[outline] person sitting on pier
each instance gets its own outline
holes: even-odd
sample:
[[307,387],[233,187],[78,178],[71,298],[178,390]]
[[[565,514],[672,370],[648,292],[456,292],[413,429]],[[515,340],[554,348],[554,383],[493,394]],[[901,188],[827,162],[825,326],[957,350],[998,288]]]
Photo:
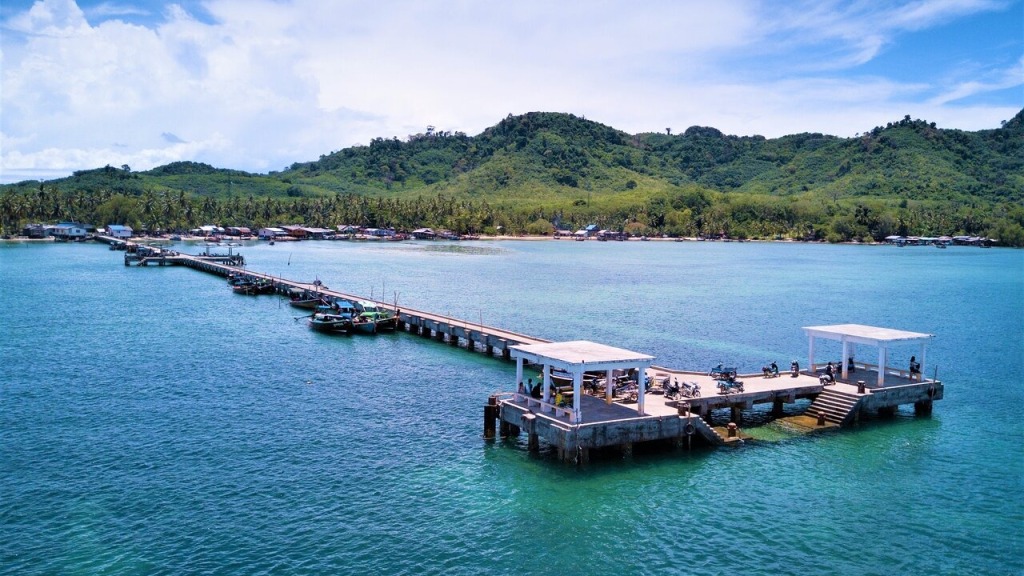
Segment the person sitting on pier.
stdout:
[[540,382],[535,385],[532,383],[532,379],[529,379],[529,384],[530,394],[532,398],[537,399],[541,399],[541,393]]
[[916,357],[912,356],[910,360],[909,373],[909,378],[911,381],[915,380],[915,374],[918,381],[920,381],[920,363],[916,361]]
[[830,380],[834,381],[835,373],[835,369],[832,362],[830,360],[826,366],[825,373],[829,378]]
[[798,377],[799,373],[799,363],[795,360],[791,362],[791,377],[795,378]]

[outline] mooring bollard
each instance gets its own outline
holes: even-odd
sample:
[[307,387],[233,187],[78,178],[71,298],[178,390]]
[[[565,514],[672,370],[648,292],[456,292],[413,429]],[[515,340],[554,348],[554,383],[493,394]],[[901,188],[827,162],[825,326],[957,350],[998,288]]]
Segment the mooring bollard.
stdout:
[[857,383],[858,390],[858,394],[864,394],[865,392],[865,381],[861,380],[860,379]]
[[732,438],[737,436],[737,429],[738,427],[736,423],[730,422],[727,427],[728,429],[728,438]]
[[824,412],[819,411],[818,413],[817,420],[817,425],[820,426],[825,426],[826,422],[826,416]]

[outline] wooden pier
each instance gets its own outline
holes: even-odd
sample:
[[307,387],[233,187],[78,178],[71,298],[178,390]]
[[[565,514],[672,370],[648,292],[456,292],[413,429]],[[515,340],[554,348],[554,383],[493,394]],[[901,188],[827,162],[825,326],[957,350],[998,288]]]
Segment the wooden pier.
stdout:
[[[187,254],[128,242],[124,265],[180,265],[224,277],[238,274],[269,282],[280,295],[298,288],[349,301],[369,301],[398,315],[400,330],[517,362],[516,390],[492,395],[484,409],[484,437],[528,435],[528,449],[538,450],[542,441],[556,450],[562,460],[580,463],[589,460],[591,450],[613,448],[629,454],[637,442],[668,442],[676,446],[689,446],[695,441],[712,445],[726,445],[742,441],[743,412],[759,404],[772,404],[772,413],[796,429],[821,430],[849,426],[868,413],[892,414],[900,405],[914,404],[916,414],[930,415],[933,401],[943,398],[944,386],[940,380],[923,378],[924,348],[933,335],[850,324],[804,328],[809,338],[809,366],[771,374],[733,374],[726,386],[718,373],[674,369],[653,365],[654,357],[587,341],[558,342],[332,290],[314,283],[297,282],[244,269],[241,254]],[[921,363],[906,370],[890,367],[887,361],[888,345],[894,342],[919,342]],[[834,365],[832,382],[823,378],[826,363],[814,363],[814,342],[821,337],[841,342],[843,353]],[[673,382],[699,386],[700,393],[669,399],[663,392]],[[854,346],[878,347],[878,363],[853,362]],[[783,417],[786,405],[802,400],[811,400],[803,415]],[[539,371],[536,384],[524,372],[525,365]],[[111,243],[124,241],[102,236],[101,241]],[[633,384],[627,392],[621,392],[622,383]],[[718,415],[728,409],[728,419]]]

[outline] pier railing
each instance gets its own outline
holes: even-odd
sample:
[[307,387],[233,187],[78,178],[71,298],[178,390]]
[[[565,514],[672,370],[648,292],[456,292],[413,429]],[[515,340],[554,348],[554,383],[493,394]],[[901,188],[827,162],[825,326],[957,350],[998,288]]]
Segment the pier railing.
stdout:
[[559,406],[553,403],[547,402],[541,399],[534,398],[529,395],[516,392],[507,392],[496,395],[503,400],[510,400],[518,404],[525,404],[528,409],[538,408],[541,414],[548,413],[552,414],[555,418],[564,417],[568,419],[570,423],[575,423],[576,420],[574,411],[569,408]]

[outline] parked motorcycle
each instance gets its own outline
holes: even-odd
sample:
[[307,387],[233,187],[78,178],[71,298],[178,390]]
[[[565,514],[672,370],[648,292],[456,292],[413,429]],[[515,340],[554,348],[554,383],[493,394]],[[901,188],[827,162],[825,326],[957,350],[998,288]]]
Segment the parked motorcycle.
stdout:
[[682,393],[682,388],[677,380],[671,382],[666,385],[664,393],[665,398],[669,400],[678,400],[684,397]]
[[717,385],[721,394],[725,395],[734,392],[744,393],[744,388],[742,382],[737,380],[731,380],[719,379],[717,381]]
[[695,398],[700,397],[700,386],[695,382],[682,382],[680,390],[683,396],[689,398]]

